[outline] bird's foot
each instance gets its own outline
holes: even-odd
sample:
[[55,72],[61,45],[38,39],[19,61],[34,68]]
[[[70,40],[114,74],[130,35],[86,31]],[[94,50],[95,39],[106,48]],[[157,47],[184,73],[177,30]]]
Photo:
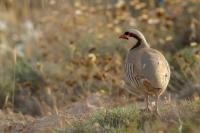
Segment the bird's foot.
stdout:
[[148,106],[146,109],[146,112],[151,112],[151,110]]
[[154,113],[155,115],[160,116],[160,114],[159,110],[155,110]]

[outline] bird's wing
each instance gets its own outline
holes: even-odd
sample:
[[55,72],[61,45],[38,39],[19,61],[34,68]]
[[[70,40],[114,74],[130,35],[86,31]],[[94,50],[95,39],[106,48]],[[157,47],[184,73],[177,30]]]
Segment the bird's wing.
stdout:
[[145,77],[146,80],[150,82],[149,83],[156,88],[166,88],[167,85],[169,81],[170,73],[169,65],[166,60],[165,58],[159,51],[155,50],[147,50],[149,51],[144,51],[144,53],[142,57],[141,58],[141,65],[140,72],[143,77]]

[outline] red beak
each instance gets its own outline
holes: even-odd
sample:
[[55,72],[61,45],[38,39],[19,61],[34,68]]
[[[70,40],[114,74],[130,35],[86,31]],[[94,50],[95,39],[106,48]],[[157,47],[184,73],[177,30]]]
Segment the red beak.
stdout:
[[120,39],[124,39],[128,40],[128,37],[127,36],[123,34],[124,35],[120,35],[119,37]]

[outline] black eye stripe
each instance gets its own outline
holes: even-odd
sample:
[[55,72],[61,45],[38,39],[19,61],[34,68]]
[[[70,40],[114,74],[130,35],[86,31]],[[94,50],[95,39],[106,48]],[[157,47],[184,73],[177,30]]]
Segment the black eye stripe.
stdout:
[[129,35],[129,32],[125,32],[124,35]]
[[129,37],[130,36],[134,37],[136,35],[132,33],[129,33]]
[[139,37],[135,34],[131,32],[125,32],[124,35],[126,35],[130,37],[138,38],[139,40]]

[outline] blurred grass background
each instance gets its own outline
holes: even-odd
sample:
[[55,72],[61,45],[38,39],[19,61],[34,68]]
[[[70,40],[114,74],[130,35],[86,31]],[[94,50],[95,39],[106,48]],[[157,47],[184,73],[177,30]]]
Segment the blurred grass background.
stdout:
[[35,116],[41,116],[54,113],[61,108],[74,102],[82,100],[95,93],[110,97],[125,97],[128,99],[135,97],[124,91],[124,84],[123,63],[129,47],[122,41],[118,40],[118,36],[128,28],[133,27],[142,31],[152,47],[158,49],[163,52],[170,64],[172,74],[169,86],[165,95],[169,94],[176,99],[197,99],[200,93],[200,25],[199,21],[200,17],[200,0],[190,0],[186,1],[176,0],[172,1],[168,0],[163,1],[145,0],[104,0],[58,0],[0,0],[0,106],[1,110],[18,112]]

